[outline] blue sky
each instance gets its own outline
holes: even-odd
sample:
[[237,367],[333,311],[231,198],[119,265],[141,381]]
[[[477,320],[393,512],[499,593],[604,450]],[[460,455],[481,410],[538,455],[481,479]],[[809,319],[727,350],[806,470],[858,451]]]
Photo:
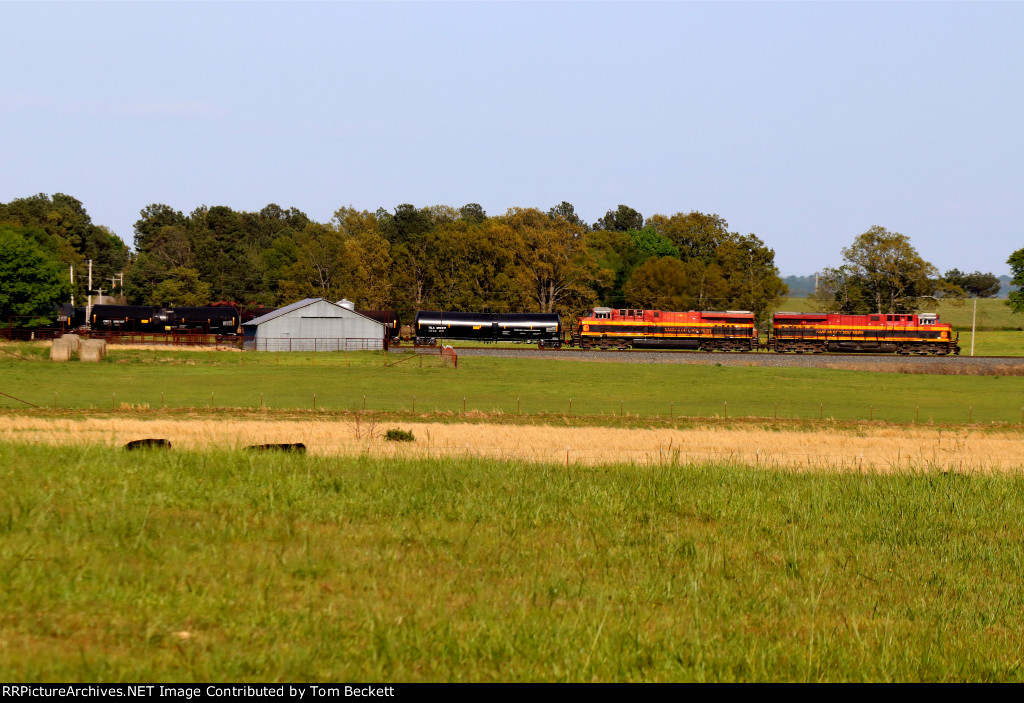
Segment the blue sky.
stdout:
[[479,202],[490,215],[518,206],[550,207],[567,199],[589,223],[623,202],[646,215],[695,210],[718,213],[739,233],[754,233],[773,248],[782,274],[806,274],[841,263],[841,249],[874,224],[908,235],[921,254],[939,267],[1007,273],[1006,258],[1024,242],[1024,3],[612,2],[0,3],[0,21],[6,27],[0,51],[0,203],[40,192],[66,192],[82,200],[96,223],[108,226],[130,244],[140,208],[157,201],[187,212],[204,203],[256,211],[271,201],[326,222],[339,206],[369,209]]

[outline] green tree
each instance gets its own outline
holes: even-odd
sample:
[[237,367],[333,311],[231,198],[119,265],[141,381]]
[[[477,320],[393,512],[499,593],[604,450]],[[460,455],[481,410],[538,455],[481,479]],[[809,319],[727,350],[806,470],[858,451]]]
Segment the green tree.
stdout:
[[1018,290],[1010,291],[1006,304],[1011,307],[1014,313],[1024,312],[1024,249],[1019,249],[1011,254],[1007,261],[1011,268],[1011,272],[1013,276],[1010,285],[1018,287]]
[[491,218],[479,223],[461,221],[438,227],[431,235],[432,269],[432,307],[460,310],[507,312],[523,309],[528,303],[524,290],[516,279],[516,263],[521,247],[520,233],[498,218]]
[[593,291],[586,282],[589,274],[583,243],[582,228],[560,217],[553,218],[533,208],[512,208],[502,219],[520,239],[517,261],[517,278],[538,312],[560,312],[570,308],[575,309],[593,299]]
[[686,214],[679,212],[671,216],[653,215],[647,222],[647,227],[653,228],[673,243],[679,251],[679,257],[684,261],[699,259],[708,265],[716,260],[718,247],[724,242],[737,235],[729,232],[726,220],[718,215],[692,211]]
[[644,259],[652,257],[661,257],[668,256],[679,258],[680,251],[669,239],[652,227],[648,227],[641,229],[631,229],[627,231],[633,245]]
[[368,211],[359,211],[350,207],[338,209],[334,214],[333,220],[337,229],[346,239],[346,255],[351,258],[350,294],[346,296],[362,309],[385,309],[390,307],[391,293],[391,273],[392,261],[390,243],[381,235],[378,219]]
[[180,212],[165,204],[156,203],[145,206],[140,212],[140,216],[134,225],[134,244],[137,251],[148,251],[150,247],[150,239],[158,232],[165,227],[184,227],[186,223],[186,217]]
[[766,246],[757,236],[751,234],[743,236],[732,235],[719,245],[716,255],[716,264],[721,268],[728,283],[727,299],[723,301],[727,309],[740,309],[753,311],[757,324],[765,322],[768,312],[778,304],[789,290],[781,278],[774,262],[774,251]]
[[553,219],[560,216],[571,224],[579,227],[584,230],[587,229],[587,225],[577,214],[573,205],[567,201],[563,201],[549,210],[547,215]]
[[667,257],[650,258],[636,269],[624,287],[624,291],[630,307],[641,307],[647,309],[680,310],[690,308],[687,290],[690,281],[686,264],[674,257]]
[[[85,270],[87,260],[92,260],[94,286],[110,290],[105,282],[125,270],[130,253],[125,243],[107,228],[93,223],[82,202],[70,195],[55,193],[52,197],[42,194],[16,200],[0,205],[0,221],[30,228],[32,238],[46,250],[53,253],[64,266],[74,266],[77,274]],[[83,274],[75,286],[75,295],[85,296],[87,280]]]
[[67,301],[72,289],[68,274],[62,263],[52,254],[37,244],[38,233],[24,227],[0,225],[0,323],[18,326],[34,326],[52,323],[54,316],[54,306]]
[[486,213],[481,205],[477,203],[469,203],[460,208],[459,207],[460,219],[465,220],[465,221],[478,224],[482,222],[486,219]]
[[169,268],[156,257],[143,252],[135,256],[124,277],[124,286],[123,293],[129,305],[148,305],[154,288],[169,276]]
[[612,307],[620,307],[628,303],[623,288],[637,267],[644,261],[645,255],[638,249],[629,233],[605,230],[588,231],[584,236],[584,246],[594,265],[594,271],[590,277],[589,282],[601,304]]
[[169,271],[167,277],[154,287],[149,297],[149,304],[157,306],[172,307],[195,307],[208,305],[211,301],[211,286],[207,283],[201,281],[199,272],[190,268],[180,267]]
[[624,288],[627,305],[662,310],[714,310],[729,295],[729,283],[723,274],[722,268],[716,263],[706,264],[698,258],[683,262],[673,257],[650,258],[636,269]]
[[297,238],[298,250],[298,260],[285,270],[280,286],[284,300],[292,302],[309,297],[318,297],[333,301],[338,301],[352,291],[347,290],[353,279],[354,263],[347,257],[346,236],[330,225],[310,223]]
[[879,226],[873,226],[866,232],[856,237],[852,245],[842,250],[845,264],[838,268],[825,269],[819,278],[819,296],[839,311],[853,313],[904,313],[919,310],[921,306],[921,296],[932,296],[936,291],[937,269],[921,257],[905,235],[887,230]]
[[999,292],[1001,285],[999,278],[993,274],[976,271],[972,273],[964,273],[955,268],[944,273],[943,280],[950,285],[962,289],[967,297],[978,298],[995,297]]
[[[414,205],[406,203],[396,207],[393,214],[381,208],[377,210],[376,217],[380,234],[388,241],[392,260],[391,290],[400,310],[404,311],[425,309],[426,303],[431,298],[431,265],[432,259],[427,240],[429,234],[435,227],[434,217],[429,208],[418,209]],[[458,219],[457,214],[452,220]]]
[[643,217],[639,212],[628,206],[621,204],[614,210],[608,210],[604,216],[596,221],[592,227],[596,230],[625,231],[642,229],[644,225]]

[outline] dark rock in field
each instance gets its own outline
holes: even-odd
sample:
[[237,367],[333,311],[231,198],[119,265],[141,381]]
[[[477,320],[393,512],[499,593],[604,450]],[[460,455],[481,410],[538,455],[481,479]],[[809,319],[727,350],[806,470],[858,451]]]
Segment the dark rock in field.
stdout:
[[127,450],[131,450],[147,448],[171,449],[171,442],[166,439],[161,439],[149,438],[147,439],[134,440],[127,443],[124,447]]
[[281,451],[301,453],[306,453],[306,446],[302,443],[282,443],[280,444],[270,444],[254,445],[247,447],[247,450],[256,451]]

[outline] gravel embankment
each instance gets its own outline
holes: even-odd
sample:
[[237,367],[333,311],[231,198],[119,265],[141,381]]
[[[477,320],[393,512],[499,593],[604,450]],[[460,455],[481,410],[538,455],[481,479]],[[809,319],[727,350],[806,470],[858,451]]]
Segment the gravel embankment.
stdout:
[[738,353],[713,353],[678,351],[604,351],[513,349],[457,348],[459,356],[481,356],[649,364],[689,364],[702,365],[824,368],[904,373],[982,375],[1024,375],[1024,357],[911,357],[892,355]]

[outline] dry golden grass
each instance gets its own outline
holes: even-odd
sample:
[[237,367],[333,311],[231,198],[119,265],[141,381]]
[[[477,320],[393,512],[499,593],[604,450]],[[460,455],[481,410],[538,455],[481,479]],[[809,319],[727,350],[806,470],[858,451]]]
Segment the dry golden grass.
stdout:
[[[51,419],[21,416],[0,416],[0,440],[54,445],[89,444],[116,447],[138,438],[167,438],[176,449],[223,449],[270,443],[304,443],[310,453],[325,455],[350,455],[367,452],[372,455],[419,457],[466,456],[496,458],[593,465],[621,462],[654,463],[719,461],[800,470],[849,470],[898,471],[935,469],[1014,472],[1024,467],[1024,446],[1019,433],[967,428],[931,428],[864,424],[850,427],[779,431],[746,426],[645,429],[505,425],[496,423],[466,424],[383,422],[357,417],[345,420],[132,419],[128,418]],[[394,427],[412,432],[416,440],[408,443],[384,441],[384,433]]]

